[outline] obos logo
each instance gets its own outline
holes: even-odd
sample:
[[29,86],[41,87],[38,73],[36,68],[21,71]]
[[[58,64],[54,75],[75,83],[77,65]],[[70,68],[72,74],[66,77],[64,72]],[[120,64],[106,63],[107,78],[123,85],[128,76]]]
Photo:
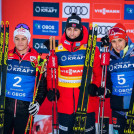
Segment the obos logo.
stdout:
[[86,18],[89,19],[90,11],[89,13],[90,9],[90,4],[88,3],[63,3],[62,14],[63,12],[62,17],[65,18],[69,18],[67,17],[71,16],[72,13],[76,13],[78,15],[82,18]]
[[33,23],[33,34],[36,35],[49,35],[58,36],[59,32],[58,34],[59,26],[59,22],[57,21],[42,21],[34,20]]
[[124,15],[124,19],[130,20],[134,20],[134,5],[131,5],[125,4],[125,8],[124,11],[125,11]]
[[59,3],[54,3],[40,2],[34,2],[33,4],[34,16],[50,17],[59,17]]
[[98,28],[97,33],[97,37],[100,38],[104,37],[108,32],[110,28],[111,29],[116,23],[105,23],[93,22],[93,28],[97,23]]

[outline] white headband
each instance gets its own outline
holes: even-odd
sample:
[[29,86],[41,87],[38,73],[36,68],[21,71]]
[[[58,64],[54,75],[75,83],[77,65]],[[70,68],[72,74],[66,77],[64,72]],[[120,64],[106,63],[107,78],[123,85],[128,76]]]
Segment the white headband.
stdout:
[[15,40],[15,36],[18,35],[24,35],[28,40],[28,45],[29,43],[31,38],[31,34],[30,34],[29,30],[22,28],[17,28],[19,29],[15,29],[14,34],[14,38]]

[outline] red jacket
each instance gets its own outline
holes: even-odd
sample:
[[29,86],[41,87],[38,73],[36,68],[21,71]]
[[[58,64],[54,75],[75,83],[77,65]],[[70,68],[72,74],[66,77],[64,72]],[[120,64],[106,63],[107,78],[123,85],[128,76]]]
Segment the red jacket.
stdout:
[[[88,38],[88,33],[87,29],[83,26],[83,38],[81,41],[73,42],[68,41],[65,36],[65,32],[63,35],[61,39],[61,42],[56,49],[56,54],[58,58],[58,85],[58,89],[60,93],[60,97],[58,101],[58,112],[67,114],[71,114],[75,111],[77,110],[78,99],[79,95],[79,87],[81,83],[82,74],[85,58],[86,46]],[[96,47],[94,64],[93,67],[93,72],[92,83],[96,84],[99,87],[101,84],[101,73],[102,69],[100,63],[100,53],[98,47]],[[88,111],[86,112],[94,112],[96,109],[97,104],[98,106],[98,98],[96,97],[89,97]],[[51,89],[51,84],[52,86],[51,79],[51,72],[49,68],[47,71],[47,83],[48,89]]]

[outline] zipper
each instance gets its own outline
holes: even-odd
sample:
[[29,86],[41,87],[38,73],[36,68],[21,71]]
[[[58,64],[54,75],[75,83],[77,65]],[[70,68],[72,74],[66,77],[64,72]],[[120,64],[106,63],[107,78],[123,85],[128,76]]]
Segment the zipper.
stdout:
[[14,112],[14,117],[16,117],[16,113],[17,103],[17,99],[15,99],[15,103]]
[[74,87],[73,89],[73,99],[74,111],[74,115],[75,113],[75,98],[74,91]]

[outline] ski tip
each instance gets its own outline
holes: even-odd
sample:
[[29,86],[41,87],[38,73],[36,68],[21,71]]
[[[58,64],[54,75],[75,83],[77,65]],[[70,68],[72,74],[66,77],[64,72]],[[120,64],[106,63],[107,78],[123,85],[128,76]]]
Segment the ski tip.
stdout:
[[4,25],[4,21],[1,21],[1,27],[5,26]]
[[6,26],[9,26],[9,21],[6,21],[5,25],[6,23]]

